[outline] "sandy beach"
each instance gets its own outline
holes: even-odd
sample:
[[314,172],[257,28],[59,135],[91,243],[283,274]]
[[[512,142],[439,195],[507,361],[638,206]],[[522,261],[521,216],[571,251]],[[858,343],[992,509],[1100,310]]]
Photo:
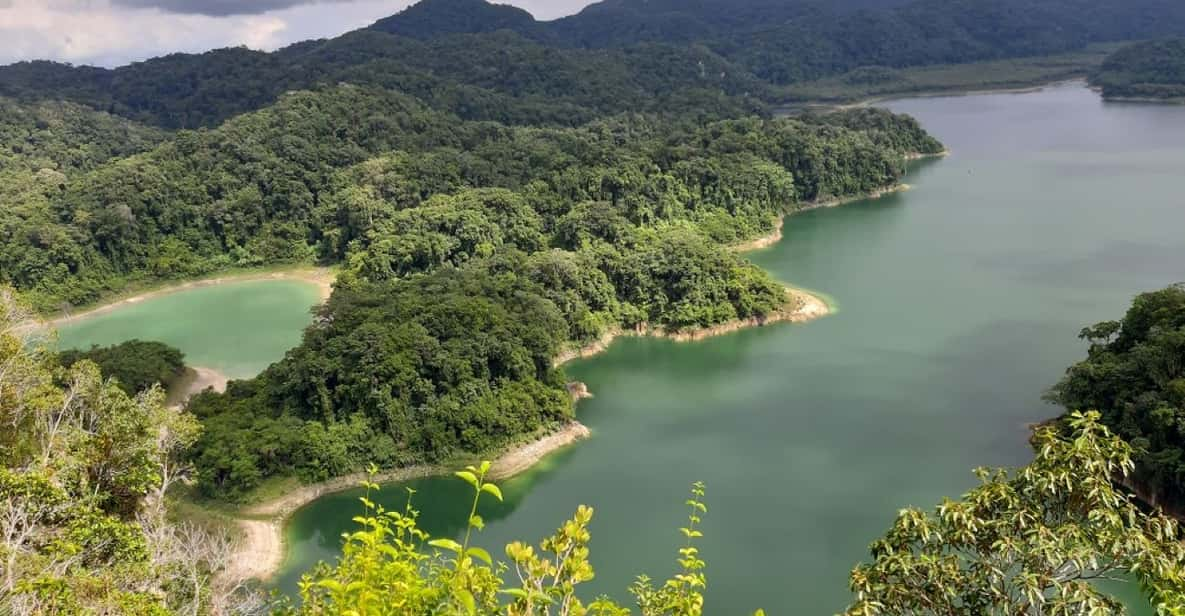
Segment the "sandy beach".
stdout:
[[194,395],[210,389],[220,393],[225,392],[230,380],[228,376],[216,370],[202,367],[188,367],[185,374],[176,381],[168,390],[167,403],[170,407],[181,408]]

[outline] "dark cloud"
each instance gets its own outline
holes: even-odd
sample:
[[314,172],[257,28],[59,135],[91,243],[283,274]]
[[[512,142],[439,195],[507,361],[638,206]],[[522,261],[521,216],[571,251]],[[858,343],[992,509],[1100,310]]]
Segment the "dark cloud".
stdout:
[[197,14],[211,16],[220,16],[259,14],[275,10],[310,4],[326,4],[351,1],[349,0],[112,0],[113,5],[131,8],[155,8],[168,12],[182,14]]
[[[155,8],[171,13],[213,16],[252,15],[303,5],[347,3],[355,2],[357,0],[110,0],[113,5],[130,8]],[[552,19],[577,12],[594,0],[492,0],[496,3],[516,5],[531,12],[541,19]],[[416,0],[392,0],[390,13],[394,13],[410,4],[414,4]],[[6,0],[0,0],[0,7],[4,6]]]

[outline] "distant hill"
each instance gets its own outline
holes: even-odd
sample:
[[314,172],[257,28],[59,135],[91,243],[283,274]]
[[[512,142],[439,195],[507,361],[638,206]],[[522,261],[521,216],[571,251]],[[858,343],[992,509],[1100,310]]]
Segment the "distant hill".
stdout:
[[546,37],[546,28],[527,11],[510,5],[494,4],[481,0],[424,0],[393,16],[380,20],[370,27],[375,30],[423,40],[451,34],[467,33],[471,34],[492,32],[500,30],[511,30],[527,36]]
[[1091,43],[1185,36],[1185,3],[1174,0],[812,0],[607,0],[561,20],[541,23],[521,9],[475,0],[426,0],[361,30],[332,39],[299,43],[269,54],[236,47],[199,54],[174,54],[110,70],[45,62],[25,62],[0,68],[0,95],[23,101],[66,100],[149,124],[171,128],[213,127],[231,117],[269,105],[285,92],[346,82],[394,89],[421,98],[430,106],[474,120],[575,125],[601,115],[627,111],[680,112],[707,109],[724,115],[753,112],[788,99],[787,85],[844,74],[863,67],[904,68],[1043,55],[1081,49]]
[[1170,39],[1136,44],[1121,49],[1105,60],[1101,68],[1091,78],[1091,84],[1101,88],[1105,99],[1120,99],[1172,100],[1185,102],[1185,39]]

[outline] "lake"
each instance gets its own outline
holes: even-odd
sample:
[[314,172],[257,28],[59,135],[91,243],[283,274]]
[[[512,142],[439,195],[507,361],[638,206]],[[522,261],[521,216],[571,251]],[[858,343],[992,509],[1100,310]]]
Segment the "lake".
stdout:
[[[1076,336],[1086,324],[1120,317],[1135,294],[1185,279],[1185,107],[1109,104],[1078,83],[1032,93],[915,99],[886,103],[892,110],[913,114],[954,152],[948,158],[917,163],[908,176],[912,191],[789,218],[782,243],[750,257],[779,278],[835,297],[838,313],[810,324],[772,326],[687,345],[652,339],[623,339],[599,357],[570,365],[570,376],[586,382],[596,397],[577,409],[594,437],[549,459],[544,466],[505,484],[506,504],[483,511],[488,525],[477,541],[498,557],[511,539],[539,540],[583,503],[594,505],[592,560],[598,575],[584,595],[607,593],[626,602],[626,588],[640,572],[662,580],[673,571],[689,483],[706,482],[708,507],[701,553],[708,563],[707,613],[834,614],[848,604],[847,574],[903,506],[933,507],[944,495],[956,496],[974,485],[973,466],[1022,465],[1030,458],[1027,425],[1059,413],[1040,397],[1086,349]],[[299,574],[320,559],[332,559],[359,506],[356,493],[329,496],[298,512],[286,529],[291,551],[278,586],[291,591]],[[433,534],[454,534],[465,519],[466,487],[455,479],[414,482],[425,525]],[[404,501],[403,488],[392,485],[383,496],[388,504]]]
[[198,287],[158,295],[91,316],[86,316],[59,326],[59,347],[64,348],[88,348],[92,345],[106,346],[134,339],[165,342],[184,352],[187,365],[210,368],[237,379],[253,377],[299,344],[303,329],[312,321],[311,308],[319,302],[319,290],[315,285],[295,280],[250,280]]

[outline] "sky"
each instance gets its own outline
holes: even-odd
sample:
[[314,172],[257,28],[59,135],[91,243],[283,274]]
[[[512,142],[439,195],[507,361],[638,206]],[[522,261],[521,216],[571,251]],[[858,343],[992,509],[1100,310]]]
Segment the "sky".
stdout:
[[[222,47],[245,45],[253,49],[270,50],[303,40],[332,37],[364,26],[413,4],[416,0],[0,0],[0,64],[37,59],[112,67],[172,52],[199,52]],[[577,12],[593,0],[497,0],[526,9],[540,19],[553,19]]]

